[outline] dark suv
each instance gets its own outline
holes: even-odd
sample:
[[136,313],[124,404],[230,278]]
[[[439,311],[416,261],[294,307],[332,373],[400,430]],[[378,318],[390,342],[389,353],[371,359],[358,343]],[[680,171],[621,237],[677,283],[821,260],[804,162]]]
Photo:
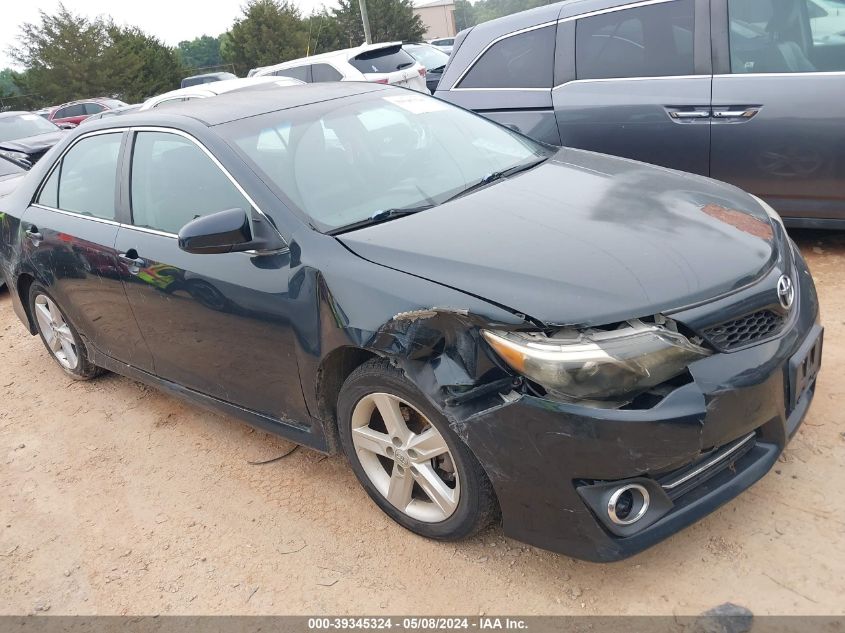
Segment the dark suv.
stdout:
[[642,160],[727,181],[768,200],[791,226],[845,226],[845,109],[845,2],[839,0],[664,0],[637,2],[620,0],[582,0],[551,5],[481,24],[458,35],[450,63],[440,82],[436,95],[546,142]]

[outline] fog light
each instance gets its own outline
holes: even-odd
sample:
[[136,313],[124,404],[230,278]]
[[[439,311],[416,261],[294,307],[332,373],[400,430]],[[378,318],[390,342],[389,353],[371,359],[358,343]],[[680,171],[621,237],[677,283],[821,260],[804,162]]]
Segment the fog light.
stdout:
[[639,484],[627,484],[615,490],[608,501],[607,512],[609,518],[614,524],[623,526],[632,525],[641,519],[648,512],[649,502],[649,494],[647,489]]

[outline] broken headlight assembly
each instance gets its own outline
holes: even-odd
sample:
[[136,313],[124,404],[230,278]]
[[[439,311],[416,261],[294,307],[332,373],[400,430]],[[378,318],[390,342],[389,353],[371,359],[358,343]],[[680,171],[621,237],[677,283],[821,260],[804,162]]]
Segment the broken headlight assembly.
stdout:
[[622,323],[612,330],[590,329],[563,329],[548,335],[542,332],[511,332],[482,330],[483,337],[501,359],[516,372],[544,388],[550,396],[567,401],[591,401],[611,406],[626,402],[645,392],[685,373],[689,364],[711,355],[711,351],[692,341],[682,334],[669,328],[664,318],[652,324],[637,320]]

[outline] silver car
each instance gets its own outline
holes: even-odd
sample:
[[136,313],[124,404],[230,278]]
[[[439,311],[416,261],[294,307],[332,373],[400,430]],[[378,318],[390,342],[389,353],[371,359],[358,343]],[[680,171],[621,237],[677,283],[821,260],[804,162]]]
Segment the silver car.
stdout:
[[582,0],[549,5],[482,24],[459,34],[436,95],[548,143],[598,151],[704,175],[732,183],[767,200],[791,226],[845,228],[845,2],[839,0]]

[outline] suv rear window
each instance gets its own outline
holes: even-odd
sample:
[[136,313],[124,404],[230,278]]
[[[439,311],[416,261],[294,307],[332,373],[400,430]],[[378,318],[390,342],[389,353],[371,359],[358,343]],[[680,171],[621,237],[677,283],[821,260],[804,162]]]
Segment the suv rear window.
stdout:
[[382,48],[360,54],[350,60],[350,64],[355,68],[364,74],[371,73],[390,73],[407,68],[415,64],[415,60],[406,52],[402,49],[400,44],[396,46],[388,48]]

